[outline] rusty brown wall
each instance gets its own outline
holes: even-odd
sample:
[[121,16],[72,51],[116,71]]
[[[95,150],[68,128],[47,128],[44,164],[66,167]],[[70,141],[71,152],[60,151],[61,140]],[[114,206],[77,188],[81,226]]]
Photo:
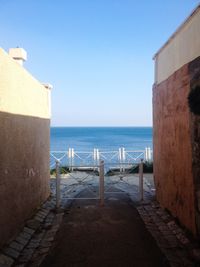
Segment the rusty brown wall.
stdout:
[[[196,224],[198,236],[200,236],[200,178],[200,127],[200,116],[192,114],[191,112],[191,132],[192,152],[192,161],[193,177],[195,188],[195,204]],[[196,59],[189,63],[188,68],[189,68],[190,82],[190,88],[191,90],[197,86],[200,86],[200,57],[196,58]]]
[[0,246],[2,245],[16,234],[23,226],[24,222],[40,204],[43,201],[48,197],[49,193],[48,181],[49,177],[49,120],[27,116],[25,116],[0,112],[0,123],[1,127],[0,134],[0,143],[1,147],[0,152],[0,220]]
[[169,210],[173,215],[179,219],[180,223],[188,229],[194,234],[196,234],[195,211],[195,189],[193,177],[192,162],[191,115],[188,106],[187,99],[190,89],[191,72],[189,74],[189,64],[186,64],[167,79],[159,84],[154,86],[153,91],[153,113],[154,135],[154,171],[157,194],[157,198],[161,205]]

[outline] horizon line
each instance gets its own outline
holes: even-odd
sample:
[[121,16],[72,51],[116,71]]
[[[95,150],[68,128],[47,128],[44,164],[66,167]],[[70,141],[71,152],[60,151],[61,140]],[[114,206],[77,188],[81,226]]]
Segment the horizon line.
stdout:
[[83,127],[88,128],[95,128],[100,127],[98,128],[102,127],[109,128],[114,127],[118,127],[119,129],[119,127],[123,128],[124,127],[128,128],[129,127],[129,128],[133,127],[137,128],[136,127],[138,128],[143,127],[153,127],[153,125],[139,126],[135,125],[137,126],[130,126],[131,125],[123,126],[118,125],[110,126],[101,125],[99,126],[100,125],[89,126],[85,125],[87,126],[82,126],[74,125],[76,126],[70,125],[67,126],[59,125],[54,126],[56,125],[50,125],[50,127],[55,128],[57,127],[62,128],[68,128],[66,127],[70,128],[74,127],[75,128],[79,128],[77,127],[81,128],[85,128]]

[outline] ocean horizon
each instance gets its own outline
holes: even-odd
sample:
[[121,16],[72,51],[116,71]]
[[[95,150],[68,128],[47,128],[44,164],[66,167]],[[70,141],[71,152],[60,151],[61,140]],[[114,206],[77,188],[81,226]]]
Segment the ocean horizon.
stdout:
[[136,127],[128,126],[124,127],[120,126],[108,126],[104,127],[100,126],[88,126],[90,127],[70,126],[66,127],[60,126],[62,127],[50,127],[50,151],[66,151],[70,148],[73,148],[78,151],[90,151],[97,147],[100,150],[115,150],[124,147],[125,149],[132,150],[144,149],[148,147],[152,148],[152,127],[148,126],[144,127],[134,126]]

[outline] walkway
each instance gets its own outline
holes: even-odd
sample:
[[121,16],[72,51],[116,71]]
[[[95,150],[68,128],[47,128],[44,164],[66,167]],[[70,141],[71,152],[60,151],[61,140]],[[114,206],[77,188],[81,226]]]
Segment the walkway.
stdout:
[[[69,267],[79,267],[83,266],[102,267],[117,266],[164,267],[168,266],[167,259],[171,267],[195,267],[200,266],[200,251],[199,242],[192,240],[169,213],[161,208],[157,202],[152,200],[154,189],[152,192],[151,176],[144,175],[144,194],[145,202],[137,204],[138,198],[138,179],[134,174],[134,177],[124,176],[117,177],[113,176],[108,179],[106,188],[111,190],[105,194],[106,198],[104,207],[100,207],[96,200],[76,200],[72,202],[66,197],[73,196],[87,197],[97,191],[94,176],[91,183],[90,174],[85,177],[85,173],[78,174],[78,185],[65,177],[61,179],[61,194],[62,198],[60,211],[55,209],[55,179],[51,179],[51,185],[52,195],[36,212],[30,219],[26,221],[23,229],[8,245],[4,247],[0,253],[0,267]],[[81,185],[80,178],[88,183],[89,187]],[[124,191],[124,194],[115,194],[120,191]]]
[[58,232],[54,246],[51,250],[45,261],[43,262],[42,267],[65,267],[69,266],[78,267],[84,266],[99,267],[103,266],[107,267],[112,266],[128,267],[132,266],[137,267],[165,267],[169,266],[165,258],[157,246],[155,241],[147,230],[137,211],[129,197],[124,194],[112,195],[107,199],[104,207],[99,207],[98,203],[90,200],[78,200],[74,201],[70,209],[65,212],[64,219]]

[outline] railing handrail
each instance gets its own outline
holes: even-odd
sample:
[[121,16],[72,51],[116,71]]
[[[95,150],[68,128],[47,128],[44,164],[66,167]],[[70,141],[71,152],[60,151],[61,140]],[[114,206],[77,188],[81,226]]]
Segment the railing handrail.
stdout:
[[54,167],[56,160],[64,161],[64,166],[69,166],[71,170],[72,170],[80,165],[80,167],[84,165],[91,165],[94,167],[100,160],[104,160],[105,165],[106,163],[118,165],[124,163],[128,164],[132,163],[133,164],[138,163],[142,158],[146,162],[152,162],[153,156],[153,151],[149,146],[144,149],[139,149],[135,150],[131,149],[126,149],[122,147],[117,150],[103,150],[95,148],[89,151],[79,151],[72,148],[67,149],[69,150],[54,150],[50,151],[50,168]]
[[[101,153],[115,153],[120,151],[117,150],[104,150],[96,149]],[[68,150],[50,150],[50,153],[68,153]],[[125,152],[144,152],[145,150],[147,148],[143,149],[133,150],[125,150]],[[93,153],[94,151],[95,150],[87,151],[83,151],[73,150],[77,152],[75,153]],[[151,152],[153,150],[150,147],[146,147],[148,148],[150,148]]]

